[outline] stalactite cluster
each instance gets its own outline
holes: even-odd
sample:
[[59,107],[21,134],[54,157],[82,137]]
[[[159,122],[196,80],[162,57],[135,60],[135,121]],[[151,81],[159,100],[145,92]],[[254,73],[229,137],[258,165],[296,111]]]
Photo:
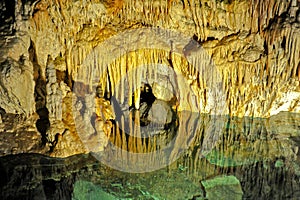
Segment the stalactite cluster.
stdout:
[[[104,134],[108,135],[113,132],[112,139],[118,146],[130,142],[116,126],[115,120],[121,128],[123,123],[128,124],[124,117],[132,113],[136,124],[145,123],[134,116],[133,110],[141,110],[146,104],[141,101],[142,87],[146,85],[152,90],[155,98],[164,102],[167,111],[178,112],[188,111],[199,114],[262,117],[274,116],[283,111],[300,113],[300,38],[299,31],[300,23],[299,0],[276,1],[210,0],[201,1],[191,0],[160,0],[150,1],[128,0],[83,0],[79,1],[65,0],[43,0],[39,1],[16,1],[15,4],[1,3],[4,11],[0,13],[4,24],[1,28],[1,42],[0,59],[2,75],[0,79],[0,108],[7,113],[21,114],[27,117],[51,122],[50,129],[42,132],[52,138],[53,145],[60,142],[54,136],[65,138],[64,133],[71,134],[76,141],[76,123],[80,120],[79,127],[90,131],[83,136],[84,141],[94,137],[107,144]],[[57,98],[61,98],[62,105],[56,105],[60,118],[48,120],[54,113],[49,104],[52,93],[44,89],[52,84],[56,85]],[[53,69],[52,75],[57,77],[50,80],[47,74],[51,62]],[[131,147],[134,152],[142,152],[149,147]],[[114,113],[119,105],[121,115]],[[146,115],[150,108],[146,107],[146,111],[139,114]],[[134,141],[142,145],[147,141]],[[96,88],[102,91],[96,96]],[[136,137],[142,133],[133,131]],[[7,13],[13,10],[14,16]],[[48,114],[39,114],[49,110]],[[26,82],[26,87],[19,87]],[[96,136],[97,131],[102,133]]]

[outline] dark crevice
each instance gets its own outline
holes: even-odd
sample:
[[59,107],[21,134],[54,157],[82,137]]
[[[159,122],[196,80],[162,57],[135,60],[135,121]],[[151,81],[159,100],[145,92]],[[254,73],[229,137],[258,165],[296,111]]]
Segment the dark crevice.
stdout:
[[[141,126],[147,126],[150,122],[147,120],[149,112],[153,103],[156,99],[153,93],[152,94],[152,89],[150,85],[149,84],[145,84],[141,86],[140,101],[140,108],[145,107],[145,108],[142,112],[141,118],[140,120]],[[130,110],[135,110],[135,109],[134,105],[131,105]],[[132,95],[132,102],[134,102],[134,95]]]
[[[13,22],[15,21],[15,1],[9,0],[4,0],[5,8],[6,9],[1,10],[1,21],[3,20],[3,21],[6,19],[12,18]],[[4,20],[3,19],[4,18]]]
[[199,181],[201,190],[203,191],[203,196],[205,200],[206,198],[206,193],[205,188],[202,183],[203,182]]
[[286,37],[284,36],[281,43],[281,48],[285,49],[286,45]]
[[289,18],[289,16],[288,12],[284,12],[280,15],[276,15],[267,22],[267,26],[261,31],[267,31],[273,29],[274,25],[283,24],[284,21],[288,18]]
[[1,106],[0,109],[0,115],[3,117],[6,113],[5,108],[4,110]]
[[36,105],[36,109],[37,113],[39,116],[39,118],[36,123],[37,130],[41,133],[42,139],[42,143],[44,146],[47,142],[47,140],[46,133],[50,126],[49,116],[49,112],[47,108],[46,107],[46,81],[42,73],[42,71],[41,67],[38,63],[37,61],[37,57],[34,43],[31,41],[29,49],[28,48],[29,54],[29,58],[33,65],[34,73],[35,89],[34,93]]
[[74,83],[74,81],[73,81],[68,69],[67,67],[65,74],[66,72],[66,75],[64,81],[67,85],[68,86],[71,88],[73,87]]
[[56,133],[54,140],[55,141],[47,141],[51,144],[50,147],[49,153],[55,152],[54,151],[54,150],[57,144],[59,139],[60,133]]
[[37,130],[41,133],[42,139],[42,143],[44,146],[47,142],[47,135],[46,135],[48,128],[49,130],[50,125],[49,116],[48,118],[49,113],[47,108],[45,107],[38,110],[37,109],[37,114],[38,114],[40,118],[37,120],[36,124]]
[[148,105],[152,105],[156,98],[155,97],[153,93],[152,94],[152,89],[150,85],[148,84],[144,84],[141,89],[140,99],[140,103],[146,102]]
[[199,39],[197,35],[195,33],[192,38],[193,40],[198,41],[199,41]]
[[67,75],[66,76],[66,71],[64,71],[56,70],[57,83],[64,82],[65,82]]
[[217,2],[226,4],[230,4],[234,2],[240,2],[237,0],[216,0]]
[[264,41],[264,55],[268,55],[269,51],[268,53],[268,46],[267,41]]
[[34,45],[33,41],[31,41],[29,49],[29,58],[33,65],[34,72],[35,90],[34,94],[35,98],[36,106],[36,110],[38,110],[46,106],[46,81],[42,73],[42,71],[41,67],[38,63],[37,61],[37,57],[35,49],[35,45]]
[[186,9],[188,7],[185,2],[184,0],[181,0],[182,6],[183,4],[183,9]]
[[207,37],[207,40],[205,41],[211,41],[218,40],[214,37]]

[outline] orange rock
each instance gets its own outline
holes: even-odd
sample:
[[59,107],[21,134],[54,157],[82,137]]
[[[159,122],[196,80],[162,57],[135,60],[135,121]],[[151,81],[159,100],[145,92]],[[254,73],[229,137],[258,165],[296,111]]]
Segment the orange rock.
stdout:
[[103,125],[103,130],[107,137],[109,138],[112,132],[113,125],[111,121],[106,121]]

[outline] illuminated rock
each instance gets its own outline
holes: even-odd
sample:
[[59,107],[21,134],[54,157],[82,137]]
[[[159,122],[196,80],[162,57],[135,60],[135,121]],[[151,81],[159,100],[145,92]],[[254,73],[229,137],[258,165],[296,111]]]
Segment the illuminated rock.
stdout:
[[[155,98],[168,102],[176,98],[176,104],[170,105],[177,111],[215,115],[246,116],[267,118],[283,111],[300,113],[300,56],[300,22],[299,1],[289,0],[283,2],[275,0],[229,1],[208,0],[195,2],[190,0],[178,1],[156,2],[134,0],[112,1],[62,1],[41,0],[43,1],[14,1],[14,3],[2,2],[0,47],[0,107],[8,113],[21,114],[28,117],[40,109],[48,108],[52,131],[58,128],[53,126],[58,123],[76,135],[76,130],[85,130],[84,141],[96,132],[95,123],[98,128],[105,124],[105,133],[110,134],[110,124],[114,119],[122,126],[122,119],[129,111],[129,106],[140,110],[141,102],[141,85],[145,83],[151,85]],[[113,97],[120,106],[123,116],[113,113]],[[102,90],[103,103],[95,99],[95,90],[99,85]],[[77,111],[73,106],[80,102],[83,109]],[[56,133],[51,133],[50,141],[54,141]],[[95,116],[102,120],[95,122]],[[70,101],[72,95],[77,97]],[[161,121],[156,115],[155,120]]]
[[152,105],[149,111],[148,119],[152,122],[160,124],[166,124],[171,123],[173,115],[172,109],[171,108],[169,104],[164,101],[160,100],[156,100]]

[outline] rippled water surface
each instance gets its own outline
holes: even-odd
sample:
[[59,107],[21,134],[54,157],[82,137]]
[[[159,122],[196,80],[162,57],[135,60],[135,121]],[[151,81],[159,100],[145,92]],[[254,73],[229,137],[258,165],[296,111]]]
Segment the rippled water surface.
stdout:
[[[137,137],[140,135],[125,135],[117,129],[111,137],[108,145],[104,152],[73,156],[66,158],[52,158],[36,154],[22,154],[0,157],[0,181],[1,199],[155,199],[295,199],[300,198],[300,158],[299,154],[300,136],[300,115],[283,112],[268,119],[254,118],[247,117],[239,118],[224,116],[208,116],[179,113],[178,121],[175,129],[168,129],[164,132],[153,132],[146,137]],[[143,131],[136,133],[142,135]]]

